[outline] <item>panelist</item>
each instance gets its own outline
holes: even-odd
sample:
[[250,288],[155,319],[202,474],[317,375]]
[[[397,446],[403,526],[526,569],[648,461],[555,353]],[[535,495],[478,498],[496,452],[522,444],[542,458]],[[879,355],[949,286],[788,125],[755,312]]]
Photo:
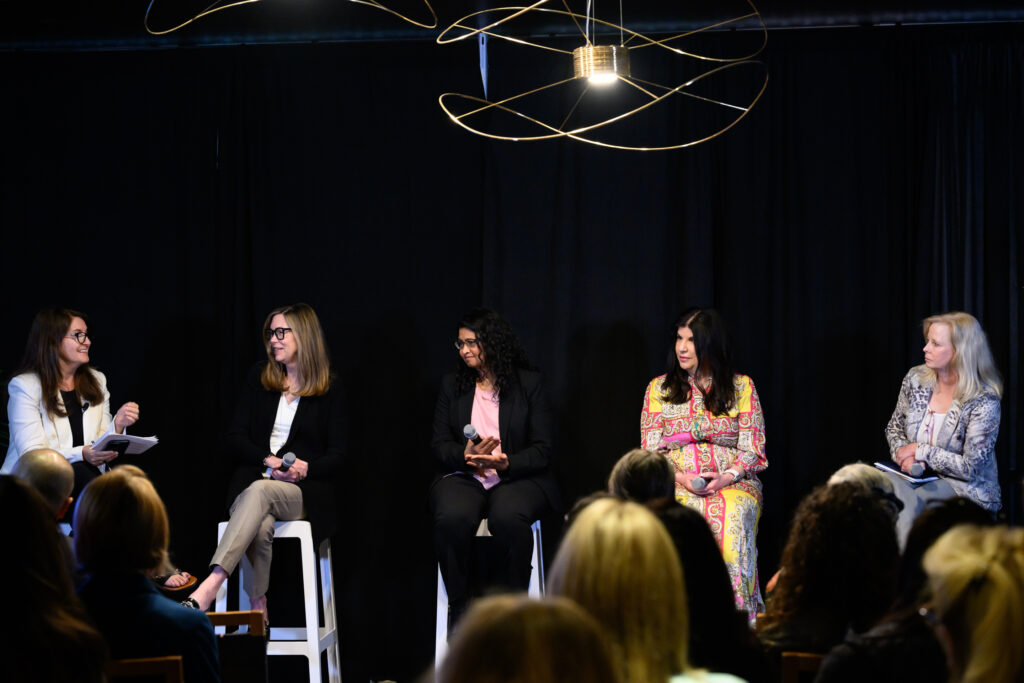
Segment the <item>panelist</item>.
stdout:
[[[497,582],[513,590],[526,590],[529,585],[533,544],[530,526],[547,510],[557,506],[557,488],[550,468],[552,413],[539,373],[531,369],[527,357],[510,325],[493,310],[479,307],[458,322],[455,345],[459,358],[457,371],[443,378],[435,410],[432,451],[442,471],[430,489],[429,497],[434,523],[434,544],[449,600],[449,625],[453,627],[469,603],[467,580],[471,542],[482,518],[487,518],[489,531],[504,552],[506,574]],[[468,439],[463,432],[471,424],[478,434],[477,440]]]
[[108,464],[118,456],[118,451],[93,451],[92,444],[109,432],[121,434],[139,419],[139,406],[133,402],[124,403],[112,418],[105,375],[89,365],[92,340],[85,315],[69,309],[48,308],[38,312],[31,327],[22,362],[9,383],[8,419],[10,427],[10,442],[2,473],[10,473],[22,454],[35,449],[54,449],[70,462],[74,471],[74,486],[71,495],[76,501],[86,485],[107,470]]
[[924,364],[911,368],[903,380],[895,409],[885,431],[892,459],[908,475],[915,463],[924,463],[940,479],[915,488],[895,475],[891,477],[904,507],[897,524],[900,541],[904,542],[914,519],[929,499],[942,499],[957,496],[968,498],[994,514],[1002,506],[994,448],[1000,424],[1002,384],[983,330],[975,317],[963,312],[949,312],[924,319]]
[[[342,398],[331,371],[326,342],[317,314],[308,304],[300,303],[275,309],[267,317],[262,330],[267,361],[251,370],[228,433],[228,449],[237,466],[230,485],[229,500],[233,500],[227,528],[210,562],[211,573],[184,603],[206,611],[214,601],[218,590],[239,563],[244,552],[254,571],[244,573],[244,587],[253,609],[262,610],[267,621],[267,596],[275,521],[308,519],[316,540],[331,536],[337,525],[335,478],[343,457],[346,430]],[[291,466],[284,466],[284,458],[290,454],[295,457]]]
[[734,373],[723,321],[713,309],[689,308],[675,321],[667,372],[648,383],[641,415],[641,448],[662,451],[675,468],[676,500],[704,515],[721,549],[738,606],[747,612],[751,621],[764,607],[758,582],[756,537],[763,496],[757,474],[767,467],[763,416],[755,386],[748,376]]

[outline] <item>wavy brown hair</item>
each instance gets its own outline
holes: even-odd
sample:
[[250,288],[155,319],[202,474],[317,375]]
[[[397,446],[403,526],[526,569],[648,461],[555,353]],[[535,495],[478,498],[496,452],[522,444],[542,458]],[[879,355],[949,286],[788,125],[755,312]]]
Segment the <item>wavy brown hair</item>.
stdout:
[[697,376],[712,378],[712,385],[704,394],[705,404],[712,415],[724,415],[735,403],[734,372],[725,325],[718,313],[713,309],[704,309],[693,307],[685,310],[679,315],[671,331],[671,343],[663,388],[665,402],[675,404],[686,403],[690,397],[690,386],[687,372],[680,366],[674,350],[679,328],[689,327],[692,333],[698,363]]
[[265,331],[269,329],[273,318],[279,314],[284,316],[297,344],[298,376],[298,386],[290,386],[292,393],[301,396],[319,396],[328,392],[331,382],[331,372],[329,354],[320,321],[312,307],[303,302],[274,309],[268,315],[261,331],[263,344],[269,361],[262,371],[261,383],[264,388],[271,391],[285,391],[287,374],[284,365],[275,361],[272,354],[270,341],[265,336]]
[[[60,348],[74,318],[81,318],[89,327],[89,320],[85,314],[70,309],[46,308],[38,312],[32,323],[21,363],[14,374],[35,373],[39,379],[46,411],[53,417],[65,417],[67,413],[58,397],[62,376],[60,364]],[[74,380],[75,390],[79,397],[93,405],[102,404],[104,397],[98,381],[87,363],[76,368]]]

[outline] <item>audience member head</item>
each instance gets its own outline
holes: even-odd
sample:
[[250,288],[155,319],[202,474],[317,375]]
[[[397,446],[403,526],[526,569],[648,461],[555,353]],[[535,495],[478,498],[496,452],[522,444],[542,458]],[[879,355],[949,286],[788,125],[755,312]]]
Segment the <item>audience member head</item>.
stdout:
[[689,376],[691,372],[681,366],[677,350],[677,344],[683,336],[692,335],[693,351],[696,356],[697,368],[691,373],[702,378],[710,378],[712,382],[705,395],[706,404],[711,413],[717,415],[724,414],[733,403],[735,393],[733,383],[734,371],[726,327],[718,313],[714,309],[693,307],[685,310],[678,316],[671,330],[672,344],[670,348],[665,381],[663,387],[666,402],[676,404],[687,402],[689,395]]
[[0,476],[0,517],[17,521],[6,528],[4,541],[5,559],[0,564],[0,582],[10,587],[5,597],[6,618],[0,620],[0,641],[11,655],[4,660],[4,680],[16,683],[32,681],[101,680],[105,648],[102,637],[86,622],[83,610],[74,591],[60,544],[65,542],[55,528],[53,513],[39,493],[26,483],[14,476]]
[[887,502],[889,510],[895,522],[904,506],[903,502],[897,496],[893,485],[889,478],[878,468],[864,463],[854,463],[843,466],[830,477],[827,482],[829,486],[840,483],[848,483],[861,486]]
[[608,481],[608,491],[621,499],[642,503],[654,499],[673,496],[675,485],[673,466],[663,454],[644,449],[633,449],[621,457],[614,466]]
[[456,389],[461,394],[474,386],[481,373],[488,373],[492,378],[495,393],[500,397],[502,391],[512,387],[518,382],[516,370],[531,368],[527,355],[511,325],[495,311],[488,308],[477,308],[464,315],[458,322],[456,331],[459,356],[456,377]]
[[940,501],[931,501],[926,508],[916,519],[909,533],[900,564],[897,585],[897,599],[895,609],[917,607],[926,596],[922,595],[927,586],[927,580],[922,563],[923,556],[938,538],[954,527],[961,524],[969,524],[977,526],[993,526],[994,522],[991,513],[967,498],[959,497]]
[[[957,376],[957,384],[954,396],[960,401],[965,402],[990,391],[1001,397],[1002,393],[1002,381],[996,368],[987,338],[978,321],[968,313],[954,311],[928,317],[923,322],[923,333],[925,338],[941,336],[941,341],[948,340],[952,347],[952,355],[947,368]],[[919,378],[925,386],[933,386],[936,375],[934,370],[925,366],[918,366],[917,370]],[[932,330],[932,326],[942,326],[942,330]]]
[[1024,607],[1024,529],[1001,526],[983,527],[960,525],[947,532],[925,553],[923,563],[932,592],[930,611],[937,620],[936,634],[946,649],[953,680],[968,683],[1013,683],[1024,680]]
[[895,574],[898,557],[898,547],[892,518],[883,501],[859,485],[842,483],[817,488],[803,500],[798,507],[782,554],[780,575],[777,586],[769,599],[765,616],[758,626],[769,641],[780,635],[799,633],[804,641],[799,649],[823,651],[842,640],[849,627],[861,632],[873,625],[889,606],[894,595]]
[[615,683],[619,680],[604,631],[594,618],[571,600],[557,597],[535,600],[523,595],[503,595],[480,599],[474,604],[462,621],[452,641],[450,650],[436,676],[437,683],[560,683],[564,681],[583,681],[598,683]]
[[[261,382],[264,388],[271,391],[283,391],[287,389],[300,396],[318,396],[327,393],[331,382],[330,360],[326,341],[319,319],[313,308],[304,302],[276,308],[268,314],[262,329],[264,347],[269,361],[261,373]],[[297,365],[298,377],[287,377],[286,363]],[[294,358],[282,359],[281,355],[274,355],[277,349],[284,349],[285,353],[294,353]]]
[[147,574],[165,573],[168,566],[167,548],[169,540],[169,523],[163,503],[152,484],[143,472],[135,466],[123,465],[95,479],[86,486],[76,507],[74,516],[75,552],[80,568],[87,574],[99,572],[116,573],[139,572]]
[[57,520],[62,518],[72,502],[70,495],[74,486],[74,470],[65,457],[58,452],[50,449],[36,449],[25,453],[20,457],[11,473],[32,485],[41,494]]
[[564,530],[568,529],[583,510],[590,505],[599,500],[610,499],[617,498],[607,491],[596,491],[578,499],[564,516]]
[[76,335],[88,335],[88,320],[84,314],[73,310],[56,308],[48,308],[38,311],[30,330],[21,364],[14,374],[33,373],[40,381],[42,400],[50,416],[63,417],[67,414],[61,401],[59,391],[65,370],[73,370],[75,388],[80,400],[95,404],[103,401],[103,393],[95,376],[88,369],[89,357],[88,352],[92,339],[86,336],[81,342]]
[[622,679],[628,681],[663,681],[687,668],[688,617],[682,569],[671,540],[664,526],[650,511],[635,503],[608,498],[596,501],[583,509],[565,535],[549,575],[549,592],[572,599],[590,613],[607,630]]

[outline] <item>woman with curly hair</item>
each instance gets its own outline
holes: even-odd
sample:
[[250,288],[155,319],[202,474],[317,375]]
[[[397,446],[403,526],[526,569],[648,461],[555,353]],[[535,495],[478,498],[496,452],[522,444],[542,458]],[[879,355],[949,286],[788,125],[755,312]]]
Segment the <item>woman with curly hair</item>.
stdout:
[[[455,345],[459,358],[457,371],[443,378],[435,410],[432,451],[442,471],[428,493],[434,521],[435,548],[449,599],[449,621],[452,626],[469,603],[467,580],[471,541],[482,519],[487,517],[489,532],[504,551],[506,576],[497,578],[497,583],[514,590],[526,590],[530,582],[532,548],[531,524],[549,508],[557,507],[558,493],[550,467],[552,415],[539,373],[533,370],[510,325],[494,311],[480,307],[459,320]],[[477,430],[477,439],[466,438],[463,429],[471,424]]]
[[798,506],[781,559],[784,570],[768,602],[766,614],[758,623],[760,639],[773,660],[784,651],[827,652],[842,640],[849,630],[862,632],[871,627],[885,612],[894,597],[896,572],[899,556],[892,516],[884,500],[858,484],[839,483],[820,487],[807,496]]
[[724,323],[713,309],[689,308],[679,315],[671,329],[672,339],[666,373],[652,380],[646,389],[641,416],[641,448],[661,451],[673,466],[677,501],[702,513],[714,533],[727,566],[737,605],[748,613],[751,622],[763,608],[758,578],[756,538],[762,503],[762,487],[757,474],[766,468],[764,420],[757,392],[750,377],[733,371]]

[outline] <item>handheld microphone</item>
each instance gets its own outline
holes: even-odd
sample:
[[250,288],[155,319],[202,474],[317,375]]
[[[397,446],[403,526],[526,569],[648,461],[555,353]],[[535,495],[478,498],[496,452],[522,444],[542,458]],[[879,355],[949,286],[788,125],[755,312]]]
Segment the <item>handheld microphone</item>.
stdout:
[[287,452],[282,458],[282,463],[278,469],[283,472],[289,470],[294,463],[296,459],[296,455],[292,452]]
[[696,491],[700,491],[704,489],[707,485],[707,481],[702,477],[698,476],[691,480],[691,487]]
[[915,461],[910,467],[910,475],[914,477],[920,477],[924,474],[925,468],[925,464],[919,461]]
[[463,433],[464,437],[475,445],[479,444],[482,440],[482,438],[473,424],[466,424],[463,429]]

